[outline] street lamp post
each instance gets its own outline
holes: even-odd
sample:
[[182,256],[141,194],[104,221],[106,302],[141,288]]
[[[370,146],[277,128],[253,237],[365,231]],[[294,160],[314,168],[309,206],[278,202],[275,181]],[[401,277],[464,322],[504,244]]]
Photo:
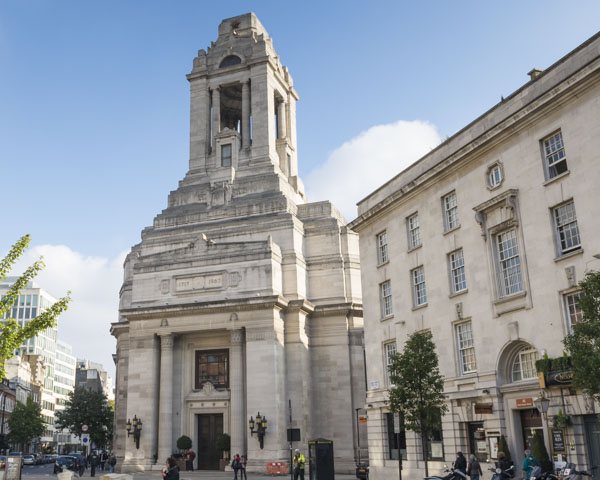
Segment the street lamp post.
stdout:
[[547,414],[549,407],[550,403],[550,399],[545,396],[544,391],[540,391],[538,397],[534,400],[534,404],[543,417],[544,425],[544,430],[549,442],[550,440],[550,436],[548,431],[548,427]]

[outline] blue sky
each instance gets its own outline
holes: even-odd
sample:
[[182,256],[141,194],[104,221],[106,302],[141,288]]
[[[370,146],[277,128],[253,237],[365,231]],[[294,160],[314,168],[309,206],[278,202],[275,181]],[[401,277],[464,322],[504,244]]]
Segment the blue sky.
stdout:
[[[300,171],[305,181],[318,178],[317,174],[334,156],[341,163],[360,139],[376,138],[373,128],[418,121],[428,126],[428,142],[451,135],[529,80],[526,74],[532,67],[546,68],[600,30],[600,2],[594,1],[398,1],[280,2],[133,1],[1,0],[0,5],[0,167],[4,229],[0,239],[0,252],[4,252],[21,234],[32,233],[34,246],[55,247],[46,259],[56,258],[57,264],[49,264],[44,286],[58,297],[73,281],[87,284],[90,309],[78,312],[75,302],[67,324],[71,328],[96,314],[104,332],[116,317],[115,309],[122,253],[139,241],[141,231],[166,206],[167,196],[186,172],[188,159],[189,91],[186,77],[197,51],[215,41],[220,20],[250,11],[255,12],[268,31],[283,62],[289,68],[300,96],[297,111]],[[402,143],[390,146],[386,163],[363,159],[374,172],[370,190],[402,169],[402,162],[394,162],[394,153],[404,149]],[[343,179],[337,185],[347,218],[353,218],[352,205],[366,193],[344,188]],[[327,199],[327,183],[313,189],[313,200]],[[78,273],[66,272],[66,265],[75,265]]]

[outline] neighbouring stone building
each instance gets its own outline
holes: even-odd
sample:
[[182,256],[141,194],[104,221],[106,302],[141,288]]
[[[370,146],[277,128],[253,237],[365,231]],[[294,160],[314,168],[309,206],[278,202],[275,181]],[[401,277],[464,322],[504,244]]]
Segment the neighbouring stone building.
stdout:
[[[442,420],[442,429],[430,438],[433,473],[455,459],[456,452],[474,453],[482,460],[496,460],[499,435],[505,435],[515,463],[521,464],[524,449],[536,434],[544,434],[547,447],[583,468],[600,464],[600,425],[596,422],[599,406],[573,388],[568,375],[546,374],[545,396],[549,397],[548,426],[534,405],[543,385],[538,379],[535,361],[547,354],[550,359],[563,356],[562,340],[574,322],[580,321],[577,284],[588,270],[600,270],[600,225],[595,207],[600,203],[600,170],[597,159],[600,148],[600,33],[543,71],[531,70],[530,81],[357,204],[359,217],[349,225],[360,234],[368,386],[367,401],[371,477],[375,480],[397,476],[399,452],[405,458],[403,475],[407,478],[422,477],[423,467],[418,439],[414,433],[395,430],[394,420],[387,407],[389,356],[400,349],[410,333],[426,329],[432,331],[445,381],[449,412]],[[560,411],[570,417],[571,424],[558,433],[554,423]]]
[[[218,39],[206,50],[200,50],[190,73],[191,106],[189,171],[169,197],[168,205],[142,233],[142,242],[133,247],[125,262],[124,282],[120,294],[120,320],[111,327],[117,343],[115,448],[122,471],[161,469],[167,457],[176,451],[176,440],[183,435],[189,436],[198,455],[196,469],[217,469],[223,454],[215,449],[216,438],[223,432],[231,435],[231,453],[248,454],[248,470],[264,471],[267,463],[289,459],[288,428],[300,428],[301,440],[293,445],[306,451],[307,441],[320,436],[333,441],[337,471],[353,469],[356,436],[355,409],[364,406],[365,379],[358,236],[347,228],[345,219],[329,202],[307,203],[298,170],[295,112],[298,96],[287,68],[283,66],[264,27],[252,13],[224,20],[218,28]],[[268,420],[263,446],[249,428],[249,420],[259,413]],[[135,417],[142,421],[139,449],[125,430],[126,421]]]

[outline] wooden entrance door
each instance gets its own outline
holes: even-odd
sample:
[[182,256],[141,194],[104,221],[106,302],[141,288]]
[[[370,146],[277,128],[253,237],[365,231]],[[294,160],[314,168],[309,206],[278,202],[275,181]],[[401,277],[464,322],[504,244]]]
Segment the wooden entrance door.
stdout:
[[541,435],[543,439],[543,426],[540,412],[536,409],[520,410],[521,427],[522,426],[524,445],[525,449],[532,449],[533,443],[533,437],[536,435]]
[[198,449],[198,470],[219,470],[219,461],[222,457],[222,453],[216,449],[216,438],[223,433],[223,414],[200,414],[198,417]]

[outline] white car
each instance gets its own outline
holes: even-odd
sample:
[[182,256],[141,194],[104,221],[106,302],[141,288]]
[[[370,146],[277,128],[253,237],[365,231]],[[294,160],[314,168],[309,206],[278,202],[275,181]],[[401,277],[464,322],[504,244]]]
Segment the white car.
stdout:
[[35,465],[35,459],[33,455],[25,455],[23,458],[23,464],[26,465]]

